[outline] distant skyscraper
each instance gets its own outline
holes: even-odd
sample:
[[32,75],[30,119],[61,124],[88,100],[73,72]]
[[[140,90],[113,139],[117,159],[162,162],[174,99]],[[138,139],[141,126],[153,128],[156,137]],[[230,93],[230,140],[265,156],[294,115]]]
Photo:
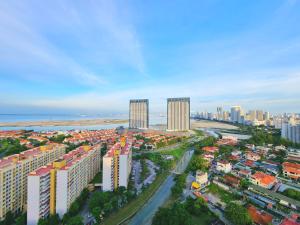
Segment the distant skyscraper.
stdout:
[[240,121],[241,111],[241,107],[239,106],[233,106],[231,109],[231,121],[234,122],[238,122]]
[[257,110],[256,112],[257,116],[256,117],[258,121],[263,121],[264,119],[264,112],[261,110]]
[[264,120],[269,120],[270,118],[270,113],[269,112],[265,112],[264,115]]
[[224,119],[223,116],[223,111],[222,107],[217,107],[217,120],[223,120]]
[[182,131],[191,129],[190,128],[190,98],[168,98],[167,101],[167,130]]
[[149,103],[148,99],[137,99],[133,100],[130,100],[130,104],[129,121],[129,128],[140,128],[144,129],[149,128]]

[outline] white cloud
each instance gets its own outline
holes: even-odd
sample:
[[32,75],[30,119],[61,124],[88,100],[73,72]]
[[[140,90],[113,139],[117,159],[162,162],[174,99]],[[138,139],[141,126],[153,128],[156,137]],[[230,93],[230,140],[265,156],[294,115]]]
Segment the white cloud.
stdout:
[[[93,1],[76,3],[72,1],[65,4],[60,1],[51,1],[45,6],[45,2],[30,1],[26,2],[11,1],[7,2],[4,1],[0,3],[0,50],[3,54],[0,57],[1,62],[0,67],[18,76],[32,80],[59,81],[64,77],[80,84],[96,86],[108,82],[110,78],[101,67],[108,64],[112,69],[117,61],[122,61],[138,71],[141,74],[145,73],[145,67],[142,54],[141,45],[134,27],[124,16],[120,14],[120,9],[111,1]],[[72,48],[68,50],[70,42],[72,44]]]

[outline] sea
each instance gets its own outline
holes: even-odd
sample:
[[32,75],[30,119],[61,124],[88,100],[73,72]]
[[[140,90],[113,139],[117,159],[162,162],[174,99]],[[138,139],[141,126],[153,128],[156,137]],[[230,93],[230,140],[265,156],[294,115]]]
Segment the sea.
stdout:
[[[128,114],[100,114],[96,115],[74,114],[0,114],[0,122],[18,122],[27,121],[25,122],[32,121],[58,121],[79,120],[102,119],[128,119]],[[28,126],[22,127],[18,126],[18,127],[13,126],[0,127],[0,130],[23,130],[46,131],[55,131],[78,130],[91,130],[110,129],[122,126],[126,128],[128,127],[128,123],[122,123],[118,124],[93,125],[83,126]],[[150,119],[150,127],[156,127],[157,125],[166,124],[166,116],[161,114],[156,114],[154,115],[149,115]]]

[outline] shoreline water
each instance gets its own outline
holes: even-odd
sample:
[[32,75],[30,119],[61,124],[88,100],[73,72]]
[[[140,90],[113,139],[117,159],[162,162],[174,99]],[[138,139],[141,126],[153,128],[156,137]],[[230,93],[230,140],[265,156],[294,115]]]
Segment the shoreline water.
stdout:
[[32,127],[39,126],[37,127],[57,126],[87,126],[102,125],[119,124],[123,124],[128,122],[128,120],[122,119],[83,119],[79,120],[58,120],[32,121],[27,121],[7,122],[0,122],[0,127]]

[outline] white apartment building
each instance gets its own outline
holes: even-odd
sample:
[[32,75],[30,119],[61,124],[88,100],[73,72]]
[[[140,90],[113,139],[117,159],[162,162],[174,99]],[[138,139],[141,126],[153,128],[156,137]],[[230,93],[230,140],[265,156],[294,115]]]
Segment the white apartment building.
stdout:
[[130,100],[129,111],[129,128],[138,128],[145,129],[149,128],[149,100],[147,99],[136,99],[134,100]]
[[126,143],[126,139],[122,141],[115,144],[106,154],[103,158],[103,180],[102,178],[103,186],[103,191],[112,191],[117,188],[123,186],[127,188],[132,165],[132,158],[131,143],[127,142]]
[[216,170],[219,171],[226,173],[227,173],[231,172],[232,168],[232,167],[231,163],[225,160],[221,160],[223,161],[218,161],[217,163]]
[[183,131],[190,130],[190,98],[168,98],[167,101],[167,130],[172,131]]
[[232,122],[234,122],[239,123],[241,118],[240,119],[242,112],[241,107],[239,106],[233,106],[231,109],[231,115],[230,113],[231,121]]
[[52,144],[50,145],[42,146],[25,151],[21,153],[6,157],[0,160],[0,220],[4,219],[7,212],[10,211],[14,213],[21,212],[26,210],[27,196],[27,175],[38,168],[56,160],[65,153],[66,146],[62,144]]
[[300,143],[300,124],[291,123],[287,122],[284,122],[282,126],[281,133],[281,137],[293,142],[294,143]]
[[101,148],[100,144],[95,146],[82,146],[64,155],[54,162],[39,168],[28,175],[28,190],[27,225],[36,225],[39,219],[57,213],[62,218],[65,213],[67,212],[71,205],[81,193],[84,188],[86,188],[89,183],[100,170],[101,168]]

